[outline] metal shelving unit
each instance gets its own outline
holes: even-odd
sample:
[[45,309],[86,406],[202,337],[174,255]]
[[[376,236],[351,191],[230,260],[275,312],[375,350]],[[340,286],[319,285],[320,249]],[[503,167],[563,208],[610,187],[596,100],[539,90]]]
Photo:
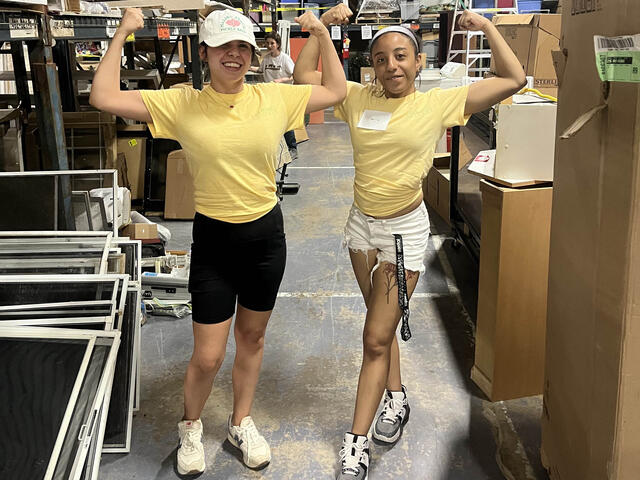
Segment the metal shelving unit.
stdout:
[[[31,109],[32,99],[37,111],[40,146],[47,163],[53,170],[67,170],[69,166],[66,149],[62,111],[75,111],[77,106],[73,96],[73,74],[76,70],[74,57],[69,54],[68,43],[79,41],[107,41],[114,36],[120,20],[118,15],[93,15],[66,13],[56,15],[18,9],[9,9],[0,13],[0,42],[9,42],[11,55],[13,60],[15,81],[19,105],[26,119]],[[162,59],[160,41],[174,41],[174,51],[181,40],[186,47],[186,39],[190,38],[191,64],[187,66],[195,88],[202,88],[201,66],[198,51],[198,12],[194,10],[175,14],[170,18],[147,18],[143,29],[135,33],[136,39],[154,39],[156,44],[156,58],[159,54],[158,70],[162,80],[166,74]],[[27,44],[31,73],[27,74],[22,44]],[[125,47],[128,59],[127,68],[133,69],[133,49]],[[32,80],[34,96],[29,96],[28,80]]]

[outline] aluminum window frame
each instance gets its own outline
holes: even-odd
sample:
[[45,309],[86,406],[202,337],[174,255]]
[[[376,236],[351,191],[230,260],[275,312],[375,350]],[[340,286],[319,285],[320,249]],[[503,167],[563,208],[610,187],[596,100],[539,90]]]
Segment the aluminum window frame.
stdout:
[[[0,275],[0,286],[3,284],[61,284],[70,283],[103,284],[109,285],[112,289],[110,300],[95,300],[98,301],[109,301],[113,306],[109,320],[109,330],[117,326],[118,317],[124,315],[124,307],[126,300],[126,293],[128,289],[128,275],[105,274],[107,275],[83,274],[69,274],[67,275]],[[18,304],[2,305],[0,302],[0,311],[13,311],[20,308],[23,304]],[[40,304],[26,304],[30,309],[32,305],[51,305],[52,302],[44,302]],[[71,302],[58,302],[68,304]]]
[[[94,170],[62,170],[40,171],[10,172],[0,172],[0,182],[3,178],[18,177],[61,177],[65,176],[78,177],[92,175],[103,175],[107,178],[111,175],[113,193],[112,220],[112,229],[110,230],[116,237],[118,233],[117,216],[117,207],[119,199],[118,175],[116,169],[98,169]],[[65,233],[77,231],[77,230],[59,230]],[[56,202],[57,204],[58,190],[55,191]],[[80,232],[84,232],[95,233],[95,231],[88,231],[80,230]]]
[[104,404],[104,400],[109,384],[112,380],[116,357],[120,341],[120,331],[103,331],[73,330],[58,328],[34,327],[7,327],[0,325],[0,338],[12,339],[45,340],[75,340],[86,341],[83,359],[77,373],[74,383],[49,460],[44,476],[44,480],[51,480],[56,470],[60,457],[62,447],[69,429],[71,419],[79,397],[82,384],[86,376],[91,356],[97,343],[106,344],[110,349],[102,371],[94,399],[91,406],[87,422],[80,427],[81,436],[76,440],[80,442],[73,461],[71,473],[68,480],[76,480],[80,477],[89,446],[96,431],[95,417]]

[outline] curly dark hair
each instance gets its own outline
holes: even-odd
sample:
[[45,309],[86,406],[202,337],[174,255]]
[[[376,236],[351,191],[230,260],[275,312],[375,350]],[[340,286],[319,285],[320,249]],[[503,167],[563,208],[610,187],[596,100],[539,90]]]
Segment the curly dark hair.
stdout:
[[281,47],[281,36],[276,32],[272,31],[266,33],[264,39],[265,37],[265,41],[270,38],[274,40],[277,44],[279,50]]

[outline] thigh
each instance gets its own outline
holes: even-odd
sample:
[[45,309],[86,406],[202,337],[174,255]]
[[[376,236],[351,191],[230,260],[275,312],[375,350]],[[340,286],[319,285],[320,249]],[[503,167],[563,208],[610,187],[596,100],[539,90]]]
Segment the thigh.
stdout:
[[232,318],[228,318],[226,321],[214,324],[201,324],[194,321],[193,326],[194,343],[193,356],[196,360],[202,359],[217,358],[223,357],[226,347]]
[[256,240],[247,244],[241,256],[243,257],[240,263],[242,267],[237,270],[235,281],[238,291],[238,303],[246,309],[263,312],[273,310],[277,295],[284,273],[286,261],[286,242],[284,234]]
[[371,273],[377,261],[376,258],[379,250],[355,250],[349,249],[349,253],[353,270],[358,284],[367,306],[369,305],[369,298],[372,286]]
[[257,338],[263,337],[272,312],[271,310],[267,311],[257,311],[251,310],[239,305],[237,309],[234,329],[240,332],[245,336],[254,336]]
[[[371,333],[384,337],[390,337],[395,334],[396,329],[401,316],[401,312],[398,299],[398,288],[395,264],[383,261],[373,274],[373,283],[371,291],[365,328]],[[405,271],[407,290],[409,298],[415,289],[419,276],[419,272]]]

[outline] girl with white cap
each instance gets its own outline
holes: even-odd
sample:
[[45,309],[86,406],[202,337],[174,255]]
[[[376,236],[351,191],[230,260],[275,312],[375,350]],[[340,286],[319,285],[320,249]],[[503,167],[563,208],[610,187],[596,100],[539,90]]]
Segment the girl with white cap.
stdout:
[[271,460],[270,447],[249,417],[263,356],[265,332],[284,271],[286,251],[282,214],[276,197],[275,170],[279,140],[285,132],[302,126],[305,112],[316,111],[341,102],[346,94],[345,75],[326,28],[309,12],[295,20],[318,41],[324,67],[320,85],[291,85],[275,83],[244,84],[244,76],[249,69],[256,46],[251,21],[233,9],[215,10],[205,20],[200,29],[200,58],[209,64],[212,83],[201,91],[191,88],[150,91],[120,91],[120,52],[128,35],[143,27],[144,20],[140,9],[127,9],[94,78],[90,99],[92,106],[128,118],[147,122],[153,136],[178,140],[185,152],[193,181],[196,210],[193,227],[192,262],[188,287],[192,295],[194,345],[184,382],[184,417],[178,425],[180,444],[177,454],[177,470],[181,475],[201,473],[205,468],[201,414],[212,387],[214,378],[223,360],[232,317],[236,316],[234,330],[236,353],[232,374],[233,392],[233,410],[228,419],[228,441],[242,451],[244,464],[252,468],[264,468]]
[[[473,31],[482,30],[491,44],[497,77],[462,87],[445,90],[437,88],[425,93],[415,91],[414,81],[420,70],[419,45],[413,33],[402,26],[385,27],[371,39],[370,50],[376,77],[374,86],[348,82],[347,98],[335,108],[335,115],[348,123],[354,154],[354,200],[345,229],[345,242],[348,247],[353,269],[367,308],[363,337],[363,355],[352,427],[343,440],[339,480],[366,480],[369,464],[368,433],[384,393],[384,406],[373,427],[373,438],[385,444],[393,444],[399,439],[410,412],[405,386],[401,382],[399,349],[395,331],[402,318],[401,334],[405,341],[411,336],[408,322],[410,298],[420,274],[425,271],[424,260],[429,232],[429,222],[422,196],[422,180],[431,165],[436,143],[446,128],[465,124],[470,115],[490,107],[521,89],[525,83],[525,75],[516,57],[491,22],[484,17],[466,10],[460,19],[460,27]],[[296,83],[318,84],[321,77],[318,71],[319,43],[311,38],[299,56],[293,73]],[[345,23],[351,13],[343,4],[323,14],[323,23]]]

